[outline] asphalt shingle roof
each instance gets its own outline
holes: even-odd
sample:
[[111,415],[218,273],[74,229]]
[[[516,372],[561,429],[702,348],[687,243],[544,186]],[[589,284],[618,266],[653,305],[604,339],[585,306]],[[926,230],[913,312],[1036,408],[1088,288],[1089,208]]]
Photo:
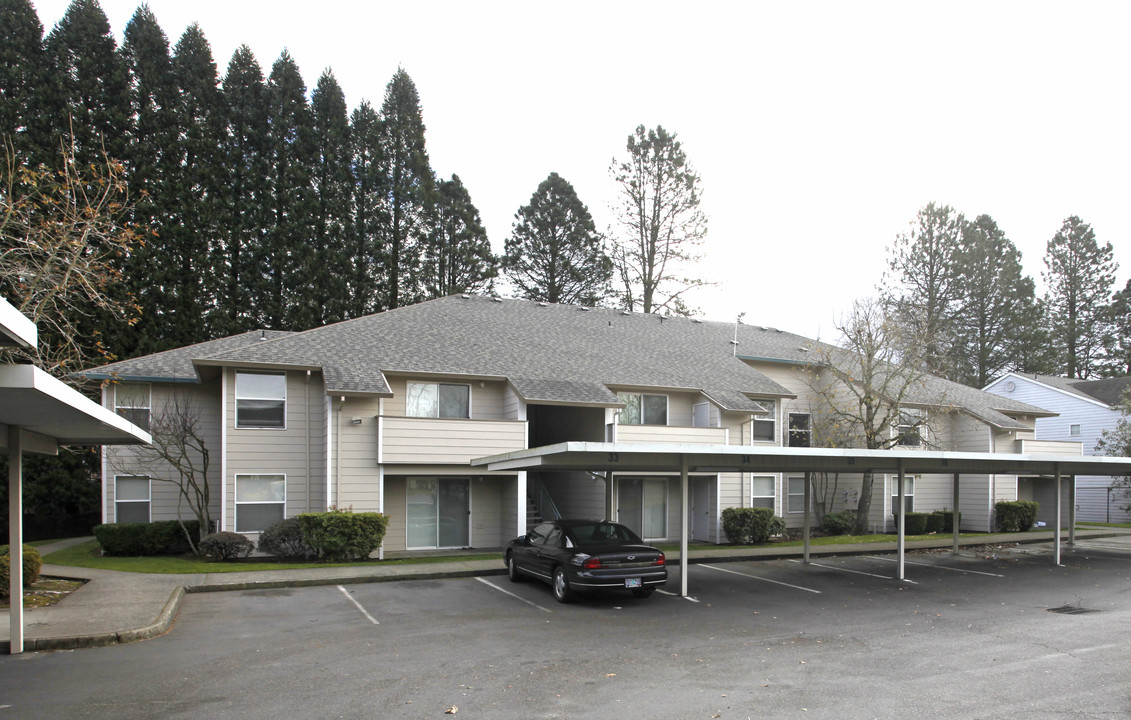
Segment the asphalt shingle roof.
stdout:
[[77,373],[88,378],[97,380],[112,379],[143,381],[161,380],[166,381],[197,382],[197,376],[193,361],[220,352],[272,340],[292,333],[282,331],[257,330],[248,332],[105,365]]

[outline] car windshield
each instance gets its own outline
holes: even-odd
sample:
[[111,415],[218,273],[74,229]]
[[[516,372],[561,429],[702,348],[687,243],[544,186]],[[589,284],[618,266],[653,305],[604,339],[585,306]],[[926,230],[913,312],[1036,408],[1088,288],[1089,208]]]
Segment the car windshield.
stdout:
[[571,534],[579,545],[594,544],[632,544],[641,542],[640,538],[625,526],[611,523],[597,523],[593,524],[579,524],[571,527]]

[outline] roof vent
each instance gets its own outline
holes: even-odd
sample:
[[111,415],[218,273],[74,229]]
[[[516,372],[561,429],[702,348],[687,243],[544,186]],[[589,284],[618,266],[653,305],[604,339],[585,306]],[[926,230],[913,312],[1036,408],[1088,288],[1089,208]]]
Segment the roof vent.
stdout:
[[692,318],[692,322],[698,324],[702,324],[703,321],[700,319],[696,318]]
[[545,302],[539,302],[537,303],[539,307],[547,307],[549,303]]
[[493,301],[497,303],[502,303],[503,299],[497,296],[493,297],[492,298],[492,302]]
[[583,307],[579,307],[578,309],[583,312],[587,312],[590,311],[590,308],[582,306]]
[[621,315],[626,316],[628,316],[632,314],[630,311],[625,310],[621,312]]
[[267,340],[266,336],[265,332],[266,331],[261,329],[261,335],[259,339],[260,341]]
[[458,296],[462,299],[470,299],[470,296],[467,294],[462,294]]
[[732,341],[727,341],[731,344],[736,346],[740,343],[739,342],[735,340],[730,340]]
[[805,353],[809,352],[809,348],[802,346],[800,346],[796,349],[799,351]]

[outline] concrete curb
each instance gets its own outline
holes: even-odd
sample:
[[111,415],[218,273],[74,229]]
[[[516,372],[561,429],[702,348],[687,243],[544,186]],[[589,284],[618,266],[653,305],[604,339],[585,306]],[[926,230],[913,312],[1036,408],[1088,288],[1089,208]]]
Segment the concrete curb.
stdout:
[[230,583],[199,584],[184,588],[187,593],[202,593],[270,589],[360,584],[404,581],[411,580],[427,580],[485,576],[506,575],[506,569],[494,570],[465,570],[436,572],[404,575],[367,575],[351,577],[261,581]]

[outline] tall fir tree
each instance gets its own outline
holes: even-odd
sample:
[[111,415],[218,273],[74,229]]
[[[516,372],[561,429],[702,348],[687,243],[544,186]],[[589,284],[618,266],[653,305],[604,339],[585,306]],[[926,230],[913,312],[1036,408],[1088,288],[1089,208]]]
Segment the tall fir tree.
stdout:
[[300,317],[304,303],[323,303],[327,300],[320,291],[303,284],[303,270],[312,266],[317,259],[311,242],[313,206],[311,185],[313,149],[312,121],[304,83],[294,58],[285,50],[274,64],[267,84],[268,124],[267,140],[268,162],[267,182],[269,223],[264,244],[260,246],[257,256],[258,278],[254,291],[259,295],[262,324],[275,329],[307,329]]
[[386,240],[383,244],[385,250],[383,283],[388,291],[384,306],[390,309],[414,303],[421,298],[420,270],[422,249],[428,234],[433,191],[433,176],[425,145],[425,132],[419,96],[415,85],[405,70],[400,67],[388,84],[381,110],[380,146],[386,172],[386,190],[389,200],[389,217]]
[[1070,216],[1063,223],[1061,228],[1048,243],[1044,261],[1047,269],[1042,273],[1047,289],[1044,303],[1048,307],[1054,344],[1060,351],[1060,371],[1070,378],[1088,379],[1100,371],[1103,350],[1107,339],[1110,303],[1117,265],[1113,258],[1111,243],[1099,244],[1091,227],[1076,216]]
[[613,266],[587,207],[579,198],[571,184],[555,172],[551,172],[532,195],[528,204],[520,207],[516,214],[511,236],[506,240],[503,261],[504,271],[520,298],[547,302],[588,305],[598,305],[609,296]]
[[105,14],[96,0],[74,0],[45,42],[55,77],[62,83],[58,114],[59,131],[71,146],[75,160],[81,167],[100,163],[104,152],[117,161],[124,158],[130,127],[130,110],[128,74]]
[[347,277],[348,316],[356,317],[385,309],[387,296],[385,264],[388,255],[385,245],[388,235],[386,228],[390,220],[386,162],[381,152],[380,117],[368,101],[362,101],[351,115],[350,126],[351,173],[352,183],[349,252],[350,266]]
[[454,173],[451,180],[442,180],[437,184],[433,214],[433,230],[424,252],[422,272],[426,297],[434,298],[463,293],[485,293],[494,291],[494,280],[498,274],[498,260],[492,253],[486,230],[466,188]]
[[267,183],[268,160],[266,88],[261,68],[248,47],[244,45],[236,50],[228,66],[222,85],[222,107],[224,122],[218,158],[224,179],[223,193],[218,202],[221,234],[212,251],[211,294],[215,299],[210,325],[212,336],[222,336],[250,330],[257,326],[264,314],[258,309],[260,276],[256,260],[259,249],[265,245],[269,218],[267,211],[271,197]]
[[352,266],[350,255],[350,237],[352,184],[349,127],[345,98],[340,86],[328,69],[319,79],[311,98],[313,130],[313,165],[312,182],[314,206],[312,246],[303,274],[304,283],[320,302],[299,303],[297,322],[298,327],[313,327],[350,318],[350,299],[348,295],[348,280]]
[[1113,295],[1110,307],[1111,330],[1104,354],[1104,374],[1112,377],[1131,376],[1131,280],[1128,281],[1124,288]]
[[57,118],[57,108],[52,106],[52,99],[58,100],[58,84],[51,70],[44,44],[43,27],[29,0],[0,0],[0,143],[10,147],[18,163],[32,165],[58,163],[59,144],[51,122]]

